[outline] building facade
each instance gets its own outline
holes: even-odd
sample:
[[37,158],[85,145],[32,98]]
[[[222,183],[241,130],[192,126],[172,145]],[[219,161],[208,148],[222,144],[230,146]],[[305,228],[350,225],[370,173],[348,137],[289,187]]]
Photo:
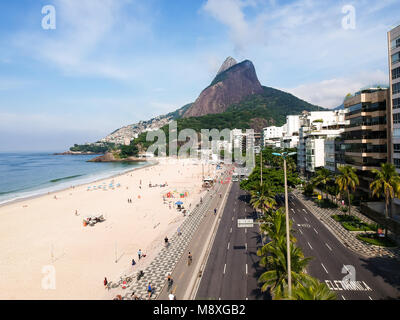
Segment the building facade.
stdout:
[[347,111],[346,118],[349,122],[346,126],[343,134],[344,146],[344,161],[346,165],[350,165],[356,169],[360,180],[359,191],[361,198],[368,198],[370,193],[369,186],[373,179],[372,169],[379,169],[381,164],[388,162],[388,146],[390,143],[390,135],[387,124],[387,115],[390,114],[389,107],[389,90],[382,88],[371,88],[360,91],[345,100],[344,105]]
[[394,163],[398,172],[400,173],[400,25],[388,32],[388,49],[390,77],[389,82],[390,83],[388,104],[389,104],[388,123],[388,129],[392,135],[392,142],[389,148],[389,161]]

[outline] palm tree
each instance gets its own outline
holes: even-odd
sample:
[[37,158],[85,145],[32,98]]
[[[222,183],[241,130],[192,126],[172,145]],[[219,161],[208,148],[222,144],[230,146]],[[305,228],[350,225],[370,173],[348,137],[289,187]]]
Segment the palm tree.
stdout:
[[275,194],[272,190],[270,186],[268,184],[264,184],[261,186],[257,186],[254,190],[250,191],[251,198],[250,203],[253,207],[255,209],[261,210],[264,214],[268,209],[273,208],[276,206]]
[[294,289],[292,295],[292,300],[336,300],[337,298],[336,293],[330,290],[326,284],[321,282],[317,279],[309,276],[307,280],[303,283],[300,282]]
[[359,184],[359,180],[357,175],[353,167],[349,166],[339,167],[340,174],[336,177],[335,182],[339,187],[340,192],[347,192],[349,209],[349,214],[351,214],[351,206],[350,191],[354,192],[356,188]]
[[[385,198],[385,216],[387,220],[389,217],[388,210],[389,202],[396,196],[400,195],[400,177],[396,170],[395,165],[387,163],[385,164],[381,163],[381,170],[373,169],[372,171],[375,175],[375,179],[370,185],[370,189],[372,192],[372,196],[376,196],[381,197],[383,194]],[[387,225],[384,232],[387,237]]]
[[[287,298],[288,292],[288,279],[287,266],[286,243],[284,242],[275,243],[275,245],[267,245],[257,251],[257,255],[262,257],[260,261],[260,265],[269,269],[261,275],[258,281],[264,284],[261,289],[263,293],[270,287],[275,299]],[[307,282],[307,276],[304,271],[311,258],[305,258],[302,250],[291,243],[290,245],[291,259],[291,273],[294,286],[296,286],[301,282]]]
[[332,174],[331,171],[325,168],[321,168],[316,171],[316,176],[310,181],[317,187],[322,185],[324,188],[330,182],[332,178]]

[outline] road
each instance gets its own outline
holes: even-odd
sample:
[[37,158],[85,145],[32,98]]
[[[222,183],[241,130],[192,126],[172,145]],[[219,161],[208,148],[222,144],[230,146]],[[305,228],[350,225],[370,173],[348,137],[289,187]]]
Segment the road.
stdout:
[[[306,271],[312,276],[317,278],[321,281],[326,282],[331,289],[337,293],[338,299],[349,300],[376,300],[383,299],[400,298],[400,263],[392,259],[376,258],[363,258],[343,245],[327,228],[327,227],[306,208],[301,201],[292,194],[289,194],[289,215],[293,222],[293,228],[295,232],[295,236],[298,240],[297,245],[302,248],[305,256],[313,258]],[[351,283],[354,287],[347,287],[342,285],[341,280],[350,273],[355,275],[355,282]],[[283,196],[279,199],[283,204]]]
[[257,224],[252,228],[237,228],[237,219],[251,218],[256,219],[257,215],[248,203],[249,197],[246,192],[240,189],[238,181],[233,183],[219,226],[197,293],[196,299],[235,300],[255,300],[270,299],[269,294],[262,294],[257,280],[263,270],[259,266],[259,258],[256,254],[258,248],[262,246]]

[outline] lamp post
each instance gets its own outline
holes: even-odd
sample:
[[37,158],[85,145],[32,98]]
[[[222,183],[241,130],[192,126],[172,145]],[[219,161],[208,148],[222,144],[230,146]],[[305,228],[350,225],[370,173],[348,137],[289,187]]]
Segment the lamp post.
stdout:
[[289,219],[288,198],[287,176],[286,161],[287,157],[296,154],[296,152],[289,153],[285,152],[281,153],[272,153],[273,155],[282,157],[284,161],[284,173],[285,195],[285,200],[286,222],[286,232],[287,254],[287,259],[288,281],[288,288],[289,298],[291,297],[292,291],[291,270],[291,263],[290,246]]

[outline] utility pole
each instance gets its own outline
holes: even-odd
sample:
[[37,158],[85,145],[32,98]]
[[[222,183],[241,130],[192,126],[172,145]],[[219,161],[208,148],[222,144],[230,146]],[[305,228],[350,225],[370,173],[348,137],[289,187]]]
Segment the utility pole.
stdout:
[[260,150],[260,175],[261,179],[260,182],[260,186],[262,186],[263,182],[263,171],[262,156],[262,150]]

